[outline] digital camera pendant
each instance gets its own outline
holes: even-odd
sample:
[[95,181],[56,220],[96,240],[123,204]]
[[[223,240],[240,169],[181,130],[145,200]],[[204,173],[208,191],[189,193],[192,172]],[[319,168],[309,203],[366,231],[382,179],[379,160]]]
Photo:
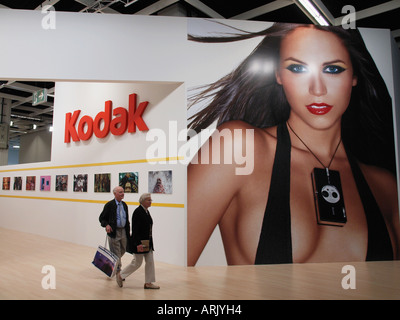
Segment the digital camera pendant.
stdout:
[[326,169],[314,168],[312,174],[311,173],[313,186],[315,206],[317,219],[317,223],[322,225],[343,226],[347,221],[346,211],[345,209],[341,184],[340,175],[338,171]]
[[333,170],[329,170],[329,168],[332,163],[341,143],[341,137],[327,167],[322,162],[292,128],[288,121],[287,124],[289,128],[314,157],[325,169],[318,168],[314,168],[311,174],[315,206],[317,219],[317,223],[323,225],[339,226],[339,227],[343,226],[347,221],[346,211],[345,209],[340,177],[339,171]]

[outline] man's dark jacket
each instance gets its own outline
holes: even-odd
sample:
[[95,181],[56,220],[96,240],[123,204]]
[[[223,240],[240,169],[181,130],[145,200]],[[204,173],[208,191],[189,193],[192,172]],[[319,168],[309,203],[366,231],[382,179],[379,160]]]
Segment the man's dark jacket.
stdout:
[[[117,207],[116,200],[114,199],[105,204],[104,208],[99,217],[99,221],[100,221],[102,227],[107,227],[105,226],[110,225],[113,231],[107,234],[112,238],[116,238],[117,223]],[[128,211],[128,207],[125,202],[121,201],[123,205],[125,213],[126,223],[125,225],[126,235],[129,240],[130,232],[130,227]]]

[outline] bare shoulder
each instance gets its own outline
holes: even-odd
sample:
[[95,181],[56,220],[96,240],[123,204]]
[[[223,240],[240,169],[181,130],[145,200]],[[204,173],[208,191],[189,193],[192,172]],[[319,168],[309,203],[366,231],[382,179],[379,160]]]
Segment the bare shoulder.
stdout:
[[[275,153],[276,141],[276,127],[264,128],[259,128],[240,120],[234,120],[222,124],[217,128],[217,132],[214,137],[224,137],[224,143],[232,143],[232,146],[236,146],[235,152],[238,151],[243,153],[246,150],[254,155],[254,161],[257,162],[260,158],[264,163],[266,155],[267,156]],[[226,133],[229,132],[228,137],[226,139]]]
[[[246,180],[254,178],[253,174],[267,166],[270,158],[273,157],[276,144],[276,139],[273,128],[266,129],[258,128],[248,123],[238,120],[226,122],[220,125],[203,145],[189,167],[191,174],[197,171],[202,175],[207,171],[215,177],[222,176],[227,177],[231,180],[246,176]],[[198,164],[195,170],[193,164]],[[244,183],[242,178],[240,183]]]

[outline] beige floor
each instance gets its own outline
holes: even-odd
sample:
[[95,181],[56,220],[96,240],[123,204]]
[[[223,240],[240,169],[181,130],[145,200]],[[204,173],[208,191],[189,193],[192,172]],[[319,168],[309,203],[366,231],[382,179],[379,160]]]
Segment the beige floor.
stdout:
[[[40,236],[0,228],[0,299],[86,299],[187,300],[223,300],[298,299],[400,299],[400,261],[390,262],[298,264],[290,265],[199,267],[189,268],[171,265],[156,261],[156,271],[157,283],[161,286],[160,290],[143,290],[144,271],[143,267],[125,281],[123,288],[119,288],[114,279],[108,279],[91,264],[96,249]],[[356,272],[356,289],[343,289],[341,283],[346,274],[342,274],[342,267],[347,264],[354,265]],[[53,265],[56,272],[56,289],[42,289],[42,280],[46,275],[41,271],[44,265]],[[130,260],[131,255],[126,254],[123,259],[125,266]]]

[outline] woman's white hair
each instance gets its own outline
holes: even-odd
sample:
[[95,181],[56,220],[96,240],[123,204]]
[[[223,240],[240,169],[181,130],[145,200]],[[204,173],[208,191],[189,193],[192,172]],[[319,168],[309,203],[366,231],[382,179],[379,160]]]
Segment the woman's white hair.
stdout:
[[141,195],[139,199],[139,203],[142,204],[144,200],[151,197],[151,194],[149,193],[145,193]]

